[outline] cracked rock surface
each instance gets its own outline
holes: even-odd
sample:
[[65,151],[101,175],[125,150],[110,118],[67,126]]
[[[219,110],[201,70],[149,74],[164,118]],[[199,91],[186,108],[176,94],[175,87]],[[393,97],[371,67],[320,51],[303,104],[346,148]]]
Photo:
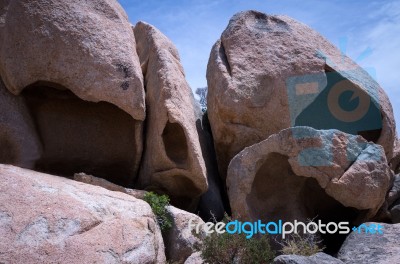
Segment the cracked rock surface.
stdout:
[[154,219],[150,206],[143,201],[123,193],[109,191],[103,188],[86,184],[63,178],[6,165],[0,165],[0,238],[0,263],[7,263],[152,263],[165,263],[164,246],[160,230]]

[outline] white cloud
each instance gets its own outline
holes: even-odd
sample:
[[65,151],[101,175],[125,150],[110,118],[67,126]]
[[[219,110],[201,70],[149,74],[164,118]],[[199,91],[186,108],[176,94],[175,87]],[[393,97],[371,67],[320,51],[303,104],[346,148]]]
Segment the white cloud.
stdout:
[[400,76],[397,69],[400,59],[400,52],[396,49],[400,48],[400,0],[380,1],[371,2],[361,1],[349,1],[333,0],[329,1],[307,0],[299,2],[292,0],[271,1],[261,0],[224,0],[212,1],[201,0],[153,1],[120,0],[133,23],[139,20],[143,20],[156,26],[173,41],[178,48],[188,81],[193,89],[206,86],[206,68],[211,48],[227,25],[232,15],[239,11],[253,9],[272,14],[285,14],[307,24],[318,31],[336,45],[342,37],[348,39],[347,48],[347,54],[355,60],[369,47],[373,52],[363,60],[358,62],[363,67],[372,67],[376,69],[378,81],[387,92],[393,104],[397,121],[400,123]]
[[392,103],[397,123],[400,123],[400,76],[398,68],[400,61],[400,54],[399,50],[400,46],[400,1],[390,1],[379,7],[377,7],[377,2],[370,6],[377,9],[368,16],[370,23],[366,24],[357,34],[358,42],[363,43],[362,47],[369,46],[373,52],[360,64],[363,66],[369,65],[375,68],[377,73],[377,80],[386,91]]

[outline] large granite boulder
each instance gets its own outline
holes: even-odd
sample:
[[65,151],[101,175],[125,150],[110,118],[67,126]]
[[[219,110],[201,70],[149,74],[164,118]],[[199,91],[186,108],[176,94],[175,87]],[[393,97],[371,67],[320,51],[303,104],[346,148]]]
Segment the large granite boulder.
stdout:
[[[0,74],[5,86],[11,93],[7,96],[3,91],[1,95],[10,99],[0,99],[20,101],[18,109],[10,107],[0,115],[22,115],[18,122],[25,122],[28,127],[35,123],[35,129],[23,129],[24,141],[19,140],[22,134],[7,132],[8,136],[1,139],[1,149],[13,144],[7,157],[0,156],[0,163],[9,163],[53,174],[71,177],[75,173],[83,172],[105,178],[121,185],[132,186],[137,175],[142,153],[143,135],[143,122],[145,118],[145,107],[143,79],[134,36],[127,16],[116,0],[87,1],[69,1],[51,0],[23,1],[3,1],[0,7]],[[0,121],[7,131],[15,131],[21,124]],[[21,111],[16,113],[7,113],[13,111]]]
[[73,0],[71,1],[47,0],[29,1],[31,0],[11,1],[6,0],[0,7],[2,16],[0,23],[0,73],[7,88],[14,94],[19,94],[28,86],[38,82],[53,83],[71,90],[75,95],[84,100],[94,102],[104,101],[115,105],[131,115],[135,120],[145,120],[145,109],[143,81],[139,60],[136,51],[135,39],[125,12],[116,0],[86,1]]
[[[383,149],[380,145],[368,143],[360,136],[355,136],[336,130],[318,130],[308,127],[294,127],[282,131],[261,142],[246,148],[233,158],[228,168],[227,185],[230,202],[233,215],[245,221],[256,221],[260,219],[264,221],[301,221],[306,222],[310,219],[321,220],[322,223],[346,221],[352,224],[357,224],[374,216],[385,201],[385,197],[392,180],[392,175],[387,163]],[[329,241],[324,241],[334,246],[338,244],[331,235],[327,234]]]
[[385,157],[382,147],[376,144],[368,143],[360,136],[355,136],[336,130],[317,130],[307,127],[294,127],[280,132],[257,144],[246,148],[236,156],[229,165],[227,181],[228,192],[233,213],[245,218],[250,217],[256,219],[268,218],[273,219],[277,218],[290,220],[311,219],[318,215],[322,217],[324,213],[337,214],[329,207],[334,204],[366,211],[368,216],[373,216],[383,203],[392,180],[392,176]]
[[143,201],[123,193],[109,191],[103,188],[82,183],[59,177],[35,172],[7,165],[0,165],[0,238],[0,263],[7,263],[152,263],[165,263],[164,246],[160,230],[149,205]]
[[296,126],[309,126],[318,129],[336,129],[352,134],[360,134],[366,139],[382,145],[389,161],[393,154],[393,146],[395,135],[395,127],[392,107],[386,94],[381,88],[367,73],[319,34],[305,25],[285,16],[273,16],[254,11],[245,11],[237,14],[231,19],[228,26],[212,49],[208,64],[207,74],[208,90],[208,112],[214,138],[220,173],[225,180],[228,165],[231,159],[244,148],[261,141],[285,128]]
[[148,111],[146,122],[146,142],[139,177],[139,186],[148,189],[155,189],[170,195],[172,203],[184,208],[194,210],[200,195],[206,191],[208,187],[206,169],[199,141],[199,137],[196,128],[196,122],[194,106],[192,100],[192,93],[187,83],[177,50],[170,40],[158,30],[147,23],[140,22],[133,28],[137,44],[137,48],[145,80],[146,94],[146,104]]
[[[164,230],[163,235],[164,239],[166,256],[169,261],[175,263],[182,263],[192,255],[196,253],[200,248],[205,235],[203,232],[196,234],[195,229],[197,225],[203,226],[204,222],[199,216],[177,208],[170,205],[166,207],[167,212],[170,217],[172,223],[171,228]],[[114,184],[103,179],[81,173],[74,175],[74,180],[85,183],[102,187],[108,190],[125,193],[139,199],[143,199],[146,192],[144,191],[130,189]]]
[[[364,232],[365,228],[364,227],[362,232],[352,232],[346,239],[339,252],[337,257],[345,263],[348,264],[357,264],[361,263],[366,264],[385,264],[400,263],[400,249],[399,244],[400,228],[400,224],[393,224],[395,225],[379,223],[383,234],[377,233],[368,233]],[[364,225],[370,226],[371,224],[378,225],[378,223],[369,222]]]

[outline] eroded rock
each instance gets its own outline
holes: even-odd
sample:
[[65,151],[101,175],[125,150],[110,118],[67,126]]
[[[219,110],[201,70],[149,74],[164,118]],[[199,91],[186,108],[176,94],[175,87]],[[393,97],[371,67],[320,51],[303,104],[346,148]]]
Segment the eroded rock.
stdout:
[[9,263],[21,263],[25,262],[36,263],[145,263],[165,263],[164,245],[160,231],[150,207],[147,203],[125,194],[55,176],[35,172],[7,165],[0,165],[0,231],[0,262]]
[[104,101],[115,105],[131,115],[134,119],[143,121],[145,117],[145,109],[143,81],[140,65],[136,51],[135,39],[125,12],[116,0],[88,1],[77,1],[42,0],[36,1],[22,0],[24,1],[7,1],[2,7],[4,13],[0,33],[0,73],[6,86],[13,94],[20,94],[26,87],[39,81],[56,84],[67,88],[83,100],[94,102]]
[[0,78],[0,159],[0,163],[12,164],[26,168],[33,168],[36,161],[40,158],[42,151],[42,146],[29,112],[29,110],[25,104],[23,98],[17,97],[9,92],[4,85]]
[[168,212],[172,218],[172,225],[171,229],[167,230],[164,235],[164,241],[166,248],[166,254],[167,258],[172,262],[177,263],[183,263],[193,254],[200,249],[202,243],[202,239],[204,239],[205,235],[199,228],[200,233],[196,235],[196,226],[199,225],[203,228],[204,221],[198,216],[188,212],[179,209],[172,206],[168,206],[167,209]]
[[[388,160],[392,158],[395,133],[395,127],[392,107],[386,94],[374,80],[367,73],[311,28],[286,16],[273,16],[254,11],[245,11],[237,14],[231,19],[228,26],[212,49],[207,70],[208,94],[208,112],[214,138],[220,173],[225,180],[228,165],[231,159],[246,147],[252,145],[285,128],[296,126],[309,126],[318,129],[336,129],[352,134],[361,134],[365,139],[383,145]],[[339,95],[345,95],[347,102],[339,101]],[[350,100],[354,95],[358,100]]]
[[[400,263],[400,249],[398,245],[398,241],[400,230],[400,224],[393,224],[395,225],[379,223],[382,226],[383,234],[374,234],[362,232],[354,232],[349,235],[342,246],[337,257],[345,263],[352,264],[357,264],[361,263],[366,264],[385,264]],[[378,223],[368,222],[370,223],[364,223],[368,226],[372,224],[378,225]]]
[[204,262],[204,261],[201,256],[201,252],[196,252],[192,254],[184,263],[185,264],[203,264]]
[[154,27],[143,22],[139,22],[133,29],[137,43],[137,48],[145,80],[146,94],[146,103],[148,110],[146,125],[146,140],[139,178],[139,186],[148,189],[157,189],[170,195],[172,203],[184,208],[194,210],[200,195],[207,190],[207,184],[206,169],[199,142],[193,105],[191,91],[186,81],[177,50],[170,40]]
[[260,219],[266,221],[306,221],[311,218],[324,222],[347,221],[351,223],[358,223],[375,215],[383,203],[392,180],[392,175],[387,163],[383,149],[380,145],[368,143],[360,136],[355,136],[336,130],[317,130],[307,127],[297,127],[284,130],[255,145],[246,148],[233,158],[228,169],[227,186],[233,215],[249,221]]
[[[8,109],[21,111],[27,126],[34,122],[36,130],[30,129],[23,142],[17,141],[21,136],[16,133],[8,136],[15,144],[8,156],[21,156],[19,160],[29,160],[29,168],[58,175],[71,177],[76,173],[83,172],[106,178],[115,183],[126,186],[132,186],[137,175],[142,153],[143,135],[143,121],[145,117],[145,107],[143,79],[134,36],[127,16],[116,0],[90,1],[75,1],[41,0],[39,1],[6,1],[1,4],[0,37],[0,74],[7,89],[16,96],[23,98],[12,100],[26,103],[25,109]],[[0,162],[21,165],[13,158],[2,158]],[[30,153],[26,150],[22,152],[17,149],[28,149],[34,145]],[[14,124],[8,124],[7,130],[12,130]],[[35,137],[41,138],[38,143]]]

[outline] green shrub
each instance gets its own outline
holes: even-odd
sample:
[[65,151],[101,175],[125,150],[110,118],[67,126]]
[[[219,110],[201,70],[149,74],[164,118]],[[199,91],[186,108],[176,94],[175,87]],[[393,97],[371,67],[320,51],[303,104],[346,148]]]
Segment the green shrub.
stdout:
[[156,216],[157,222],[159,225],[162,231],[166,231],[172,227],[172,221],[171,217],[167,211],[166,206],[170,205],[169,204],[169,197],[166,195],[159,195],[153,192],[148,192],[144,195],[144,199],[151,207],[153,212]]
[[225,232],[221,234],[213,233],[206,237],[204,241],[201,255],[205,263],[214,264],[246,263],[252,264],[271,263],[275,256],[274,251],[270,248],[269,240],[267,235],[260,236],[259,238],[254,237],[247,239],[245,234],[230,234]]
[[297,255],[310,256],[322,251],[323,251],[324,248],[320,248],[319,244],[320,244],[321,241],[316,238],[318,237],[314,234],[307,234],[303,235],[297,234],[293,234],[281,243],[282,247],[282,251],[281,249],[282,254],[286,255],[293,254]]
[[[224,264],[239,263],[258,264],[271,263],[275,256],[275,252],[271,249],[268,236],[266,234],[259,237],[253,237],[249,239],[246,238],[246,234],[230,234],[226,232],[221,234],[215,232],[205,237],[201,250],[201,255],[205,263],[214,264]],[[225,223],[230,221],[232,219],[226,218]]]

